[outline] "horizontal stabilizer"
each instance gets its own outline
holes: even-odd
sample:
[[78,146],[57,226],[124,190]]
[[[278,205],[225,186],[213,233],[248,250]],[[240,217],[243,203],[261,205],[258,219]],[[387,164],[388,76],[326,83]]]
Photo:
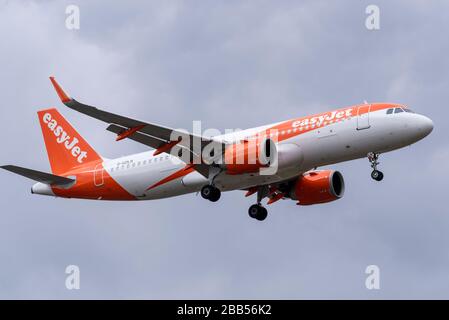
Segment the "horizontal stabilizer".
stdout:
[[68,178],[47,173],[29,169],[17,166],[9,165],[4,166],[0,166],[0,168],[7,170],[14,173],[28,178],[45,184],[59,186],[65,186],[71,184],[76,180]]

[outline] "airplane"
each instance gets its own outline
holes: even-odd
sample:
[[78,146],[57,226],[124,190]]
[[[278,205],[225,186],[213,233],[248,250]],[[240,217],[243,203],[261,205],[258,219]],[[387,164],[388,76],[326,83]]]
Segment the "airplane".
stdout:
[[52,173],[47,173],[13,165],[0,166],[1,168],[37,181],[31,188],[32,194],[44,195],[65,198],[126,201],[131,200],[150,200],[172,197],[190,193],[200,193],[204,199],[214,202],[219,200],[222,192],[236,190],[246,191],[246,197],[256,194],[256,203],[249,208],[248,215],[261,222],[267,218],[268,212],[262,202],[266,197],[268,206],[282,199],[290,199],[303,206],[325,203],[342,198],[346,189],[342,173],[334,170],[320,170],[316,168],[367,157],[372,167],[371,178],[380,182],[385,175],[378,169],[380,155],[412,144],[428,136],[434,128],[432,120],[413,111],[405,105],[394,103],[365,103],[240,131],[209,137],[134,119],[116,114],[81,103],[68,95],[54,78],[50,77],[51,82],[62,103],[69,108],[104,122],[108,125],[107,130],[116,134],[116,140],[130,139],[153,149],[152,150],[114,159],[104,158],[83,138],[55,108],[37,111]]

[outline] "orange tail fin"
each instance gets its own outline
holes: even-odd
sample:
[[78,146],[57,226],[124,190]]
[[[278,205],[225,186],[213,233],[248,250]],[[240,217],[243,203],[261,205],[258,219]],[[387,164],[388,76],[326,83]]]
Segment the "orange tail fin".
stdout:
[[53,173],[58,175],[69,171],[73,168],[92,161],[101,160],[99,155],[81,136],[59,112],[54,108],[50,109],[38,111],[39,119],[48,155],[51,167]]

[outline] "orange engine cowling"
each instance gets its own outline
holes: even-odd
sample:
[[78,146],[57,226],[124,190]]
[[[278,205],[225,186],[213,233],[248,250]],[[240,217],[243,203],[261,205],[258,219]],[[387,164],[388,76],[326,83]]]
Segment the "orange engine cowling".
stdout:
[[274,143],[269,138],[261,142],[254,141],[239,143],[228,146],[225,150],[224,157],[224,166],[225,164],[227,174],[234,175],[257,172],[262,168],[268,166],[272,155],[276,151]]
[[310,205],[330,202],[341,198],[344,194],[345,186],[343,177],[341,173],[337,171],[327,170],[315,171],[308,172],[298,179],[290,195],[293,200],[298,200],[298,205]]

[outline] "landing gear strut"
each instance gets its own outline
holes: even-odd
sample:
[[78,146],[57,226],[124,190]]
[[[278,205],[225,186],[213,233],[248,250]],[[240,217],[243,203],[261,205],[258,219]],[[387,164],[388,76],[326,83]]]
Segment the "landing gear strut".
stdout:
[[221,191],[216,187],[212,185],[205,185],[201,190],[201,196],[205,199],[212,201],[210,202],[215,202],[219,200],[221,196]]
[[379,165],[379,160],[378,162],[379,156],[379,154],[377,153],[372,152],[368,153],[368,159],[371,164],[371,166],[373,170],[371,174],[372,179],[376,180],[377,181],[382,181],[384,177],[384,175],[381,171],[377,170],[377,166]]

